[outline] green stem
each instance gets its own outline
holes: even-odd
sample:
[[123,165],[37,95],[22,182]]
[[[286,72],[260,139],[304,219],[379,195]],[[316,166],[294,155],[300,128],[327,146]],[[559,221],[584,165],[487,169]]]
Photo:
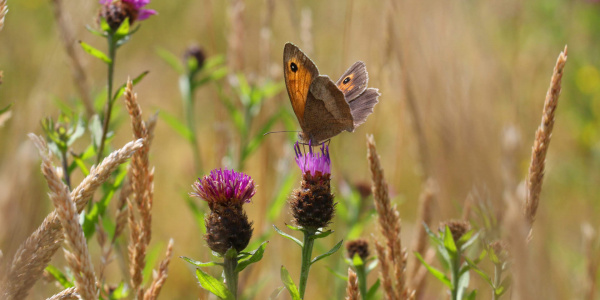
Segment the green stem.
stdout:
[[461,254],[459,249],[458,251],[455,258],[452,262],[451,270],[452,274],[451,273],[452,279],[452,288],[451,295],[452,295],[451,299],[454,300],[461,300],[459,299],[458,298],[459,278],[460,266],[460,262]]
[[237,252],[232,250],[232,255],[228,255],[229,253],[225,255],[224,264],[224,271],[226,284],[228,289],[234,297],[234,299],[237,299],[238,274],[236,270],[238,264],[237,257]]
[[202,165],[202,161],[200,153],[200,148],[197,140],[195,124],[194,103],[193,95],[194,91],[193,80],[193,74],[188,74],[184,75],[180,78],[180,90],[182,94],[183,98],[185,114],[186,116],[187,126],[191,134],[190,141],[194,158],[195,167],[197,174],[203,174]]
[[362,265],[356,266],[355,265],[356,270],[357,278],[358,276],[359,290],[361,295],[361,299],[366,300],[367,294],[367,285],[366,270],[364,262]]
[[116,44],[114,40],[114,33],[110,32],[107,37],[110,62],[108,65],[108,86],[107,97],[108,97],[105,111],[105,115],[102,132],[102,136],[97,156],[96,164],[99,164],[103,156],[106,138],[109,128],[110,121],[113,104],[112,93],[113,85],[114,69],[116,54]]
[[66,185],[70,188],[71,186],[70,181],[70,177],[68,165],[67,154],[66,149],[65,151],[61,151],[62,157],[61,156],[63,170],[64,174],[64,177]]
[[496,291],[500,285],[501,284],[502,272],[502,268],[501,264],[495,264],[494,284],[492,294],[492,299],[495,300],[499,299],[500,297],[496,295]]
[[299,289],[300,297],[302,299],[304,299],[305,292],[308,279],[309,271],[311,264],[312,256],[312,252],[314,244],[314,239],[313,237],[316,231],[310,230],[305,229],[304,234],[304,245],[302,249],[302,254],[301,269]]

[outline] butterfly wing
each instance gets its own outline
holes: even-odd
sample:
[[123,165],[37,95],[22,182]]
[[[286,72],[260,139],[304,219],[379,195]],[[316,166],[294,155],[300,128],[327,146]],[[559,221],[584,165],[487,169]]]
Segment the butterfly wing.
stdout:
[[298,47],[291,43],[287,43],[284,48],[283,62],[285,83],[292,106],[302,128],[304,131],[305,125],[305,108],[310,86],[313,81],[319,74],[317,67]]
[[364,123],[369,115],[373,112],[373,108],[378,102],[378,98],[380,95],[378,89],[372,88],[367,89],[368,77],[366,66],[363,62],[359,61],[351,66],[341,77],[336,84],[343,93],[349,104],[355,128]]
[[357,97],[364,92],[367,86],[368,80],[368,75],[365,63],[361,61],[356,61],[340,78],[336,84],[339,89],[343,92],[346,99],[349,102]]
[[344,131],[353,131],[354,127],[353,119],[349,104],[346,101],[343,93],[337,87],[333,81],[327,76],[322,75],[315,78],[309,89],[304,117],[305,125],[305,140],[309,139],[314,143],[319,143],[328,139]]

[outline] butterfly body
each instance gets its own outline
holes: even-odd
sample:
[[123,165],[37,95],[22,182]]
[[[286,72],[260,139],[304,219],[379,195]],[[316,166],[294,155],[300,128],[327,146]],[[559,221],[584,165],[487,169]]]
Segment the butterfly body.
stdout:
[[294,112],[303,131],[298,135],[302,141],[316,144],[327,140],[343,131],[352,132],[357,127],[366,121],[367,116],[373,112],[373,107],[377,103],[379,94],[377,89],[367,87],[368,77],[365,64],[359,61],[350,67],[335,84],[327,75],[320,75],[316,66],[300,49],[291,43],[287,43],[284,48],[284,74],[286,86]]

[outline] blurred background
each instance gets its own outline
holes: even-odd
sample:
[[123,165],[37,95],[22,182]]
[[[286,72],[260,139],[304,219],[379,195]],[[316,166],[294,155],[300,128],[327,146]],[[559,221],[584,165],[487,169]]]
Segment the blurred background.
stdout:
[[[545,95],[557,56],[569,44],[567,62],[537,218],[530,250],[540,299],[564,299],[583,298],[587,273],[583,225],[598,229],[600,181],[600,55],[600,2],[591,0],[391,1],[277,1],[273,0],[187,1],[152,1],[149,6],[160,14],[140,23],[141,29],[117,53],[115,79],[118,85],[144,71],[150,72],[135,88],[145,116],[161,111],[150,159],[155,168],[155,189],[151,265],[161,258],[169,238],[175,239],[174,255],[162,299],[209,299],[197,282],[193,268],[178,257],[185,256],[204,261],[212,259],[202,236],[201,220],[190,208],[208,209],[201,200],[188,198],[193,180],[214,168],[233,166],[253,177],[259,189],[251,204],[245,206],[255,227],[253,241],[270,240],[264,260],[241,273],[240,290],[256,289],[256,299],[264,299],[280,285],[279,268],[282,263],[298,281],[300,250],[272,230],[273,223],[282,229],[291,219],[285,200],[301,177],[293,159],[294,134],[272,134],[260,139],[265,124],[272,123],[268,130],[299,130],[282,80],[282,53],[285,42],[294,42],[316,63],[321,73],[336,79],[357,59],[366,62],[370,87],[380,88],[380,101],[366,123],[352,133],[343,133],[331,140],[332,182],[339,210],[332,226],[336,233],[316,246],[316,253],[324,252],[341,239],[378,236],[371,198],[358,196],[356,188],[370,183],[366,152],[366,134],[374,134],[392,196],[401,213],[404,245],[409,247],[416,228],[418,198],[428,177],[436,181],[437,189],[431,227],[436,228],[438,221],[461,217],[468,194],[498,224],[502,223],[506,195],[517,191],[527,174],[535,130],[539,124]],[[49,116],[56,119],[64,105],[84,114],[71,71],[70,61],[53,12],[56,2],[39,0],[9,1],[9,10],[0,39],[0,70],[5,71],[0,91],[0,108],[13,103],[11,116],[0,128],[0,249],[10,258],[20,243],[37,227],[52,208],[36,149],[25,135],[30,132],[42,134],[41,120]],[[195,91],[195,127],[203,169],[195,168],[192,148],[168,122],[164,114],[183,120],[185,115],[176,73],[163,58],[166,51],[181,57],[190,45],[202,46],[207,57],[223,57],[222,74]],[[343,250],[312,267],[306,299],[340,299],[346,283],[334,277],[326,267],[346,274]],[[74,37],[105,51],[105,41],[85,30],[85,25],[96,27],[99,4],[94,1],[64,1],[62,13]],[[82,61],[91,98],[103,99],[106,86],[106,66],[74,45],[75,53]],[[225,97],[243,112],[244,84],[264,91],[257,106],[249,111],[253,121],[237,128],[234,114],[223,104]],[[113,149],[120,147],[133,137],[124,105],[120,99],[115,106]],[[37,282],[29,298],[48,297],[59,290],[53,283]],[[442,286],[430,277],[427,298],[445,298]],[[83,152],[90,139],[87,133],[70,149],[77,153]],[[108,269],[116,285],[122,278],[117,260]],[[473,275],[473,286],[481,288],[482,299],[487,299],[488,289]],[[484,227],[477,209],[470,219],[475,227]],[[89,242],[95,264],[99,255],[95,238]],[[241,162],[242,145],[251,143],[253,148]],[[55,255],[54,265],[65,266],[62,255]],[[82,178],[81,172],[72,173],[75,186]],[[377,272],[372,272],[369,281],[376,281]]]

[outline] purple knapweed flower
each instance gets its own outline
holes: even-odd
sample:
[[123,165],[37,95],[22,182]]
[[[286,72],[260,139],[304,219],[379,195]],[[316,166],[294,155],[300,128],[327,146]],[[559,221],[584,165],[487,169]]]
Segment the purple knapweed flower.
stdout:
[[[151,0],[120,0],[121,3],[128,4],[136,12],[136,16],[135,20],[141,21],[146,19],[153,15],[155,15],[158,13],[152,9],[148,9],[142,8],[149,4]],[[114,2],[112,0],[100,0],[99,3],[107,6]]]
[[112,30],[117,30],[126,19],[129,19],[130,25],[135,23],[137,21],[141,21],[146,19],[153,15],[158,14],[155,10],[143,8],[151,1],[149,0],[99,0],[99,3],[103,5],[100,14],[101,18],[105,19]]
[[301,170],[303,174],[309,174],[313,176],[323,175],[327,175],[331,174],[331,168],[330,170],[331,160],[329,155],[329,151],[328,146],[323,144],[320,148],[320,153],[313,152],[312,147],[309,142],[309,153],[302,153],[298,142],[296,142],[294,147],[296,155],[295,159],[297,164]]
[[192,186],[194,190],[190,195],[196,197],[201,198],[207,201],[212,210],[213,204],[230,205],[241,205],[249,202],[256,192],[254,182],[251,177],[241,172],[237,172],[230,170],[215,169],[210,172],[210,174],[198,179]]

